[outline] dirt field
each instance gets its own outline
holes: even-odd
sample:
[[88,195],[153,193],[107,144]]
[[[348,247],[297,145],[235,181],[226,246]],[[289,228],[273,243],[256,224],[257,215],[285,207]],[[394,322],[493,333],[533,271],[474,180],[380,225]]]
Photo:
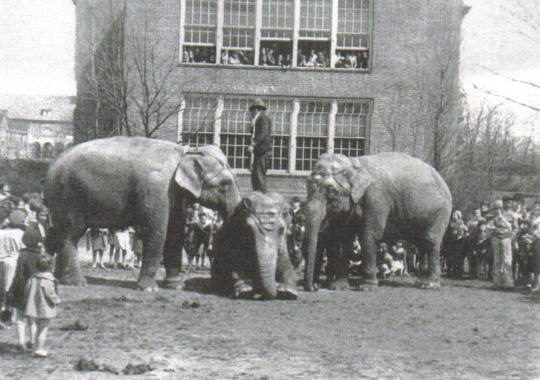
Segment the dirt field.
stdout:
[[[30,354],[17,351],[15,329],[0,330],[0,379],[97,379],[120,378],[155,379],[465,379],[540,379],[540,338],[539,327],[540,296],[522,291],[504,292],[491,290],[489,282],[444,280],[441,290],[429,291],[412,288],[413,278],[388,281],[372,292],[349,291],[337,292],[322,290],[317,293],[300,292],[298,301],[248,301],[222,298],[208,293],[208,271],[200,271],[189,274],[184,291],[163,290],[156,294],[146,294],[133,290],[137,271],[93,269],[85,266],[89,284],[86,288],[61,286],[60,294],[64,302],[50,332],[49,345],[50,356],[45,359],[32,358]],[[121,371],[129,364],[148,364],[152,370],[140,375],[127,375],[101,371],[85,372],[76,370],[75,365],[81,358],[92,360],[111,371]],[[77,320],[88,322],[87,331],[64,331],[60,328]]]

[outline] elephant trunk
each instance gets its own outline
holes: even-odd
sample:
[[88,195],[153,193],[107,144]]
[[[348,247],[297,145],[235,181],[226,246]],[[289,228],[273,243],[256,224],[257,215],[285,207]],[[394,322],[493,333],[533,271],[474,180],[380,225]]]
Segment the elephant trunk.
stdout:
[[[251,225],[253,232],[254,230],[255,242],[255,260],[257,273],[255,273],[255,280],[256,286],[261,292],[264,298],[272,299],[277,297],[277,291],[276,274],[278,254],[278,238],[273,236],[273,231],[260,231],[256,225]],[[248,222],[249,225],[253,224]]]
[[304,287],[306,291],[314,291],[314,279],[315,265],[317,258],[317,249],[318,237],[322,222],[326,215],[326,203],[325,199],[317,198],[312,198],[307,204],[305,209],[306,223],[306,230],[303,245],[303,253],[305,260]]

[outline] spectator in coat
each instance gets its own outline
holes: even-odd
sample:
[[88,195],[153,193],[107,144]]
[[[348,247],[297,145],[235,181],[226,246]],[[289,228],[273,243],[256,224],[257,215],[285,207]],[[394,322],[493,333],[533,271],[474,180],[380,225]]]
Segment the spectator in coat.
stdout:
[[[17,262],[14,279],[9,292],[8,301],[8,305],[14,308],[18,338],[18,348],[25,350],[29,348],[26,331],[28,326],[25,314],[25,286],[32,275],[38,271],[37,264],[42,253],[42,238],[38,231],[34,229],[27,229],[24,233],[22,240],[25,247],[20,252]],[[35,335],[35,331],[30,331],[29,340],[30,345],[36,343],[31,339]]]
[[264,194],[267,190],[266,183],[266,172],[269,166],[273,147],[272,142],[272,124],[270,118],[265,114],[266,108],[262,100],[258,99],[249,107],[249,111],[252,117],[252,127],[251,125],[252,142],[248,149],[253,155],[253,161],[251,175],[252,185],[253,191],[262,191]]
[[305,218],[304,213],[301,207],[301,200],[296,196],[291,199],[290,220],[291,224],[288,229],[288,235],[287,235],[289,255],[292,265],[297,270],[302,260],[301,246],[303,241],[305,230]]
[[27,215],[23,210],[15,209],[9,215],[8,220],[8,224],[1,229],[0,230],[0,293],[2,305],[2,310],[6,310],[6,296],[14,277],[18,257],[20,251],[23,247],[22,237],[26,228],[25,223]]
[[43,205],[36,213],[36,221],[28,223],[28,229],[32,229],[36,230],[39,234],[42,242],[45,242],[48,235],[49,229],[49,214],[48,209]]
[[41,255],[38,260],[37,265],[38,271],[31,276],[25,287],[25,316],[29,319],[31,331],[35,331],[35,335],[32,337],[31,341],[35,342],[34,356],[39,357],[47,357],[47,352],[44,348],[51,319],[57,316],[56,306],[61,302],[57,294],[57,281],[51,272],[53,265],[53,258],[48,255]]
[[503,201],[494,201],[492,207],[493,218],[490,222],[490,229],[492,230],[491,243],[493,258],[493,267],[492,272],[494,285],[498,288],[506,289],[513,288],[512,269],[512,237],[513,231],[511,222],[507,220],[503,214]]

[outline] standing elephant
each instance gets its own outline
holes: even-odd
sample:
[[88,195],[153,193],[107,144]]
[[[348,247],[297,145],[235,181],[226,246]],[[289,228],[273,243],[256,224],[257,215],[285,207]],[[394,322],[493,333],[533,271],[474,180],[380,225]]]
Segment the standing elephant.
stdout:
[[265,298],[297,299],[296,282],[296,277],[289,258],[287,247],[286,236],[288,207],[283,197],[275,193],[267,193],[253,192],[244,197],[231,217],[226,221],[216,237],[214,257],[211,270],[213,287],[220,293],[228,295],[232,294],[236,298],[249,298],[256,294],[260,294]]
[[[346,242],[358,234],[363,252],[367,277],[366,284],[377,285],[376,246],[380,240],[403,239],[410,241],[429,257],[427,281],[422,283],[423,287],[440,287],[440,247],[450,217],[452,206],[452,199],[450,191],[442,178],[432,167],[420,160],[401,153],[383,153],[374,155],[352,158],[339,154],[323,154],[317,162],[308,181],[308,201],[306,207],[306,234],[303,248],[306,259],[305,274],[305,290],[313,290],[318,273],[314,273],[318,235],[323,221],[326,217],[347,224],[335,238]],[[329,287],[340,289],[349,287],[345,268],[333,271],[338,275],[331,283]],[[347,260],[337,260],[338,264]]]
[[58,252],[56,274],[62,283],[82,285],[86,282],[81,272],[76,249],[78,241],[88,227],[101,227],[120,228],[135,225],[143,243],[142,263],[137,286],[142,290],[157,290],[155,276],[163,256],[166,272],[165,287],[176,288],[181,284],[179,276],[181,265],[187,204],[195,200],[209,207],[216,208],[224,218],[229,216],[241,199],[236,179],[220,149],[215,146],[191,148],[165,141],[138,137],[113,137],[86,142],[76,146],[60,155],[47,172],[44,191],[54,227],[48,245]]

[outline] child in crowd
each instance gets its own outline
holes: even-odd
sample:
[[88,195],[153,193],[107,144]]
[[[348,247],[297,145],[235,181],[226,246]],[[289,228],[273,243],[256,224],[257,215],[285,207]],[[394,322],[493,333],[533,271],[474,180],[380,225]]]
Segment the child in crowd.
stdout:
[[121,229],[115,230],[114,235],[115,257],[115,264],[121,268],[128,269],[132,267],[129,263],[129,254],[131,250],[130,238],[130,234],[128,228]]
[[392,248],[393,253],[394,255],[394,259],[398,261],[402,261],[403,265],[403,271],[402,275],[404,276],[408,276],[407,259],[407,252],[403,245],[403,241],[400,240],[396,242],[396,243]]
[[100,268],[104,268],[103,261],[103,255],[106,248],[107,240],[107,230],[100,228],[94,228],[96,227],[90,229],[87,235],[87,250],[92,250],[93,259],[92,266],[95,269],[98,265]]
[[17,332],[18,336],[18,347],[23,350],[26,350],[35,343],[32,339],[35,335],[35,331],[30,331],[29,342],[26,334],[27,326],[27,320],[25,316],[25,286],[32,275],[38,271],[37,264],[42,253],[42,249],[41,245],[42,241],[41,236],[35,229],[27,229],[24,233],[22,240],[25,247],[20,252],[17,262],[14,279],[9,292],[8,301],[8,305],[14,308]]
[[38,271],[32,275],[26,285],[25,292],[25,316],[28,317],[31,331],[35,331],[35,335],[31,336],[31,341],[35,343],[34,357],[47,357],[47,352],[45,346],[50,320],[57,316],[56,306],[61,302],[57,292],[57,281],[51,272],[53,265],[53,258],[44,254],[39,257],[37,264]]

